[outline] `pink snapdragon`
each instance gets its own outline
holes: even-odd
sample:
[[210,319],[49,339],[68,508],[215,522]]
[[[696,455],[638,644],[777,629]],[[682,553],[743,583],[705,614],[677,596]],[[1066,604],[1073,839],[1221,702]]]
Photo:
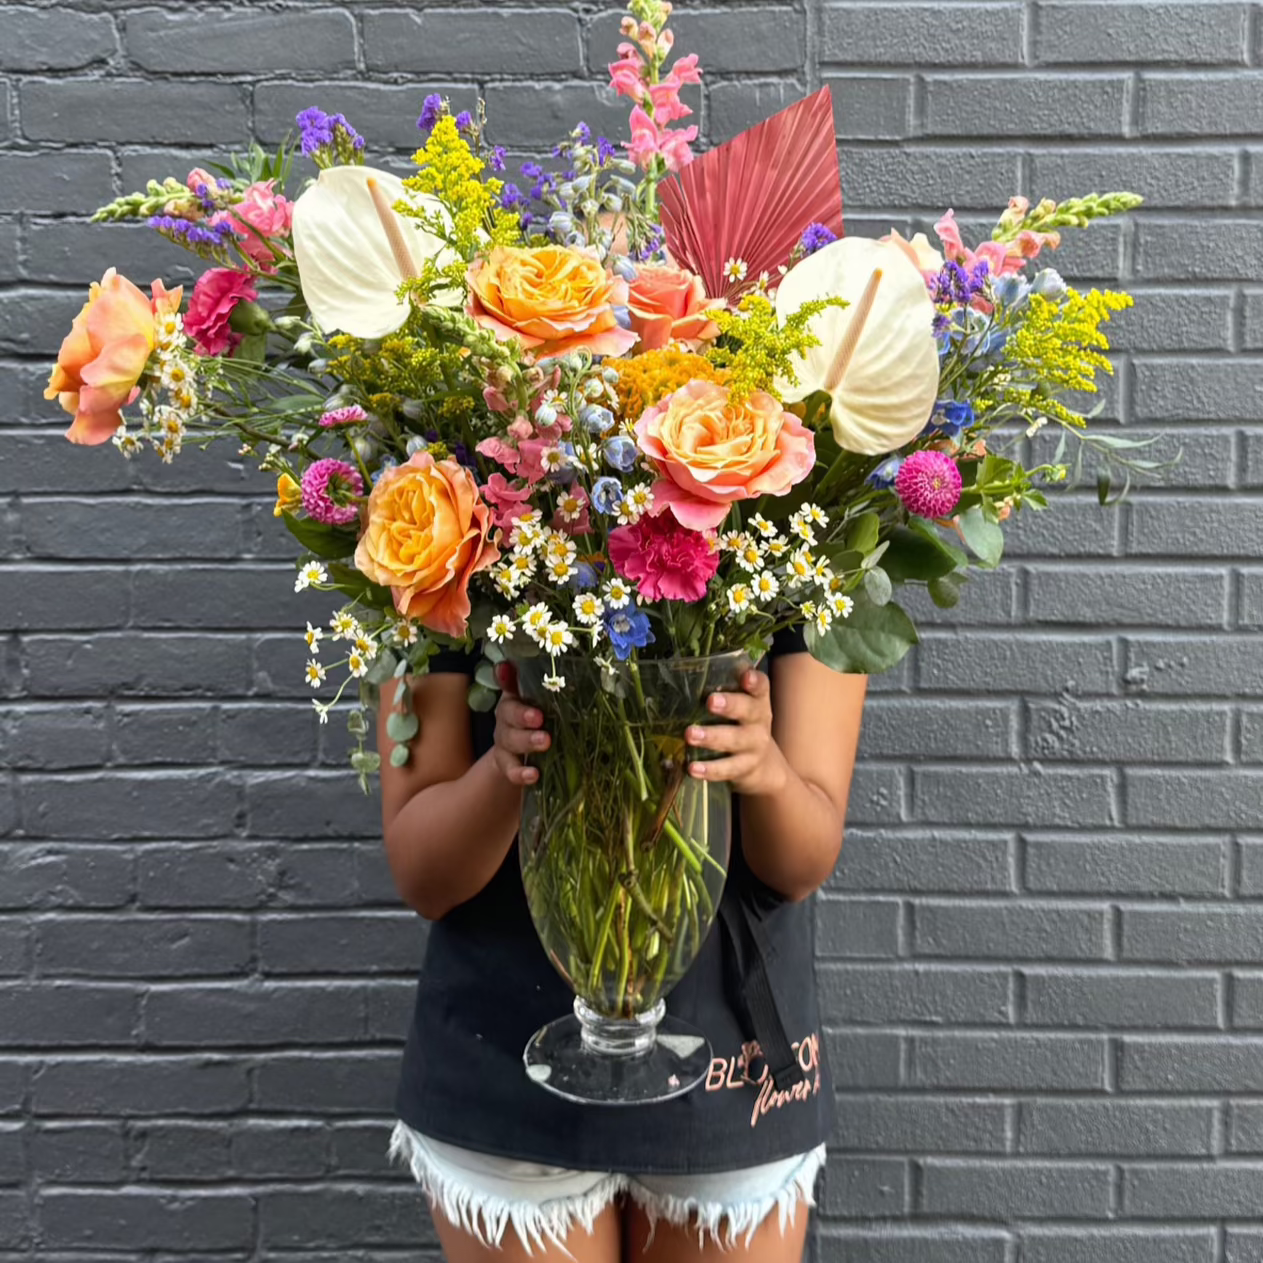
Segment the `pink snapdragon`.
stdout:
[[481,489],[482,497],[493,509],[493,521],[495,526],[507,531],[511,529],[516,518],[521,515],[532,493],[532,489],[529,485],[521,488],[514,488],[502,474],[497,471],[491,474],[487,482]]
[[967,248],[963,243],[953,210],[949,209],[933,227],[943,245],[945,258],[970,269],[979,261],[986,260],[991,275],[997,278],[1023,271],[1027,260],[1035,258],[1043,247],[1054,249],[1060,244],[1060,235],[1055,232],[1042,233],[1029,230],[1022,230],[1014,241],[1006,242],[990,240],[982,242],[974,249]]
[[[669,30],[657,34],[646,24],[634,32],[638,43],[623,42],[618,46],[619,60],[609,65],[612,86],[618,94],[630,98],[634,103],[630,120],[632,137],[627,146],[630,158],[639,167],[649,170],[660,156],[668,170],[676,171],[689,163],[693,156],[690,146],[699,133],[696,126],[672,130],[669,125],[689,116],[693,111],[679,98],[683,86],[701,84],[701,74],[696,53],[679,58],[662,79],[656,79],[657,69],[673,47],[673,35]],[[624,34],[634,33],[625,27]]]

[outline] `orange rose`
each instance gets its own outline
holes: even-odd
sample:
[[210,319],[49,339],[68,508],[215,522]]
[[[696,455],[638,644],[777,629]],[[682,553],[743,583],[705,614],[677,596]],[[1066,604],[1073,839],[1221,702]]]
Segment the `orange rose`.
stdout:
[[473,574],[498,560],[499,550],[487,537],[492,512],[481,498],[472,474],[452,458],[436,461],[430,452],[417,452],[404,464],[386,470],[374,485],[367,505],[367,526],[358,543],[354,559],[358,570],[374,582],[391,587],[397,612],[435,631],[457,637],[464,636],[471,608],[467,587]]
[[489,256],[472,264],[467,277],[470,290],[469,314],[480,324],[494,331],[501,341],[516,337],[524,348],[535,351],[541,360],[584,348],[599,355],[623,355],[636,341],[635,333],[620,327],[613,308],[628,305],[628,283],[608,273],[597,259],[578,249],[551,245],[537,248],[495,247]]
[[718,527],[732,502],[766,494],[781,495],[808,475],[815,462],[814,435],[772,395],[759,390],[734,403],[726,386],[696,379],[645,412],[634,428],[640,447],[656,464],[661,476],[653,487],[655,513],[668,507],[683,526],[698,530]]
[[133,402],[139,392],[139,382],[155,344],[155,317],[179,310],[182,288],[168,292],[159,280],[152,282],[152,301],[111,267],[99,283],[92,283],[88,299],[63,342],[44,397],[58,399],[62,407],[75,418],[65,436],[72,442],[93,445],[106,442],[122,423],[121,408]]
[[723,306],[723,300],[708,300],[702,279],[689,271],[672,266],[643,264],[636,267],[636,279],[630,283],[629,308],[632,330],[640,335],[642,351],[662,349],[672,342],[683,342],[693,349],[703,340],[716,338],[719,329],[708,317],[708,311]]

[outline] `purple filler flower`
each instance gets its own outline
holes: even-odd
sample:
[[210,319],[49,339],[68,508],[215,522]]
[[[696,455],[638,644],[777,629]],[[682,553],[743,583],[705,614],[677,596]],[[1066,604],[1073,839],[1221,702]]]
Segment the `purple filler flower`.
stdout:
[[352,498],[364,495],[364,487],[361,475],[355,468],[346,462],[330,458],[318,460],[304,471],[301,481],[301,491],[304,510],[311,519],[327,525],[347,525],[357,520],[359,510]]
[[929,449],[912,452],[904,461],[895,477],[895,491],[910,513],[928,519],[940,518],[951,512],[959,502],[962,486],[962,477],[954,460],[945,452]]
[[154,215],[147,221],[150,227],[178,242],[190,247],[207,246],[214,248],[224,248],[235,239],[236,233],[231,222],[225,220],[217,224],[195,222],[168,215]]
[[805,255],[810,255],[837,240],[837,236],[827,225],[817,222],[812,222],[803,233],[799,244]]
[[460,112],[455,119],[455,123],[458,129],[463,131],[472,129],[473,125],[473,119],[471,113],[466,110]]
[[431,131],[442,115],[443,105],[442,97],[436,93],[431,93],[424,98],[422,111],[417,122],[418,128],[424,131]]

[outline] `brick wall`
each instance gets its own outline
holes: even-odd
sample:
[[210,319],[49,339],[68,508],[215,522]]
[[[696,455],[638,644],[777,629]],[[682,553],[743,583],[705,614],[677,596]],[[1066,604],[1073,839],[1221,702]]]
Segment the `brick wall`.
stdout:
[[[850,230],[926,227],[945,205],[979,225],[1015,190],[1039,196],[1130,186],[1148,198],[1140,214],[1072,238],[1056,262],[1072,279],[1127,283],[1139,304],[1118,323],[1118,374],[1105,393],[1109,423],[1184,445],[1184,461],[1160,488],[1108,512],[1080,492],[1011,532],[1010,559],[949,616],[925,606],[925,644],[871,699],[844,860],[819,905],[820,984],[841,1106],[815,1251],[822,1263],[1238,1263],[1263,1259],[1263,445],[1263,5],[1237,3],[754,3],[681,7],[678,47],[703,53],[703,134],[715,142],[824,82],[833,87]],[[353,788],[337,724],[318,729],[302,682],[300,629],[319,601],[290,594],[291,549],[271,517],[266,482],[222,451],[127,464],[111,449],[72,449],[39,388],[87,281],[112,262],[138,280],[182,278],[184,257],[136,229],[87,226],[98,203],[252,135],[273,143],[306,104],[344,111],[393,164],[410,151],[421,94],[440,88],[462,107],[485,95],[499,139],[525,157],[578,118],[615,130],[625,116],[599,85],[619,18],[602,7],[393,3],[147,4],[140,0],[0,6],[0,522],[0,1260],[372,1263],[422,1258],[429,1239],[413,1188],[387,1171],[381,1151],[422,927],[399,907],[379,853],[376,806]]]

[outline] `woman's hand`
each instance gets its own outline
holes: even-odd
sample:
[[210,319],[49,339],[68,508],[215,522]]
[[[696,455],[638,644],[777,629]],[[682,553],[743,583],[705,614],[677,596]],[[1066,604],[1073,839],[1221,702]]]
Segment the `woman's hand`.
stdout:
[[542,730],[543,714],[537,709],[523,702],[517,694],[516,672],[509,663],[501,663],[495,668],[502,692],[496,711],[496,726],[494,735],[493,758],[497,767],[511,784],[521,786],[534,783],[538,778],[538,770],[523,763],[524,755],[545,751],[550,745],[550,735]]
[[691,725],[685,734],[688,744],[721,753],[724,757],[692,762],[689,769],[690,776],[710,781],[729,781],[736,792],[745,795],[773,794],[781,790],[788,780],[788,765],[772,734],[772,716],[769,679],[763,672],[749,668],[740,678],[741,692],[717,692],[710,695],[707,702],[710,713],[734,722],[707,726]]

